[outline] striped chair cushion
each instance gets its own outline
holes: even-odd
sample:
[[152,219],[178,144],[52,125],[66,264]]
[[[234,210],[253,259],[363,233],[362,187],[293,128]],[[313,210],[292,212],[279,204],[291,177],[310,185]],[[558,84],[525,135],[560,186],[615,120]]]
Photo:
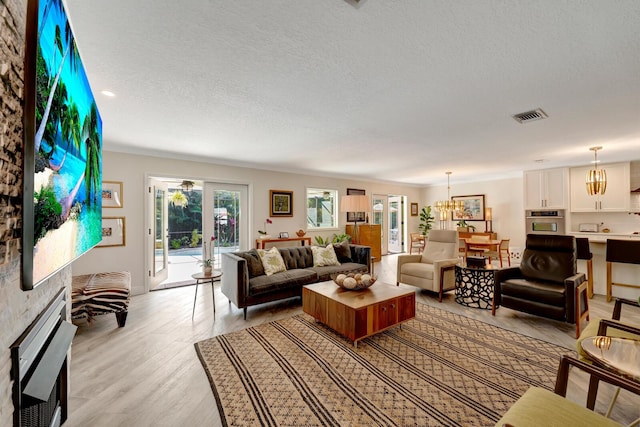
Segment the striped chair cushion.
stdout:
[[73,276],[71,297],[72,301],[72,317],[77,318],[88,317],[89,321],[94,316],[107,313],[114,313],[127,311],[130,299],[131,277],[129,271],[123,271],[119,272],[110,272]]

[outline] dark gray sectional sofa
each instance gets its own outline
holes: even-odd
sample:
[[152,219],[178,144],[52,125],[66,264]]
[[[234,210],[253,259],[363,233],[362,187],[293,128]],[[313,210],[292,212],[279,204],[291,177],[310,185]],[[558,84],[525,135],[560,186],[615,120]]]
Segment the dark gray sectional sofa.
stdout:
[[265,275],[258,252],[254,249],[248,251],[222,254],[222,272],[221,285],[222,293],[239,308],[244,308],[244,318],[246,319],[247,307],[259,304],[302,295],[302,286],[312,283],[331,280],[331,275],[336,273],[365,272],[371,271],[371,247],[362,245],[342,245],[342,250],[337,245],[336,254],[341,265],[314,267],[311,246],[304,246],[278,249],[284,260],[287,270],[273,274],[269,276]]

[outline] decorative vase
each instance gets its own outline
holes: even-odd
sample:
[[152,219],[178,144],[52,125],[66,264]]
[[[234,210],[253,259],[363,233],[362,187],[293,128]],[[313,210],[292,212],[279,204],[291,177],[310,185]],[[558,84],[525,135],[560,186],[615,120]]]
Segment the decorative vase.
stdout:
[[258,237],[263,240],[271,239],[272,237],[270,235],[266,234],[262,234]]
[[211,266],[203,266],[203,273],[206,275],[211,275],[213,270],[213,267]]

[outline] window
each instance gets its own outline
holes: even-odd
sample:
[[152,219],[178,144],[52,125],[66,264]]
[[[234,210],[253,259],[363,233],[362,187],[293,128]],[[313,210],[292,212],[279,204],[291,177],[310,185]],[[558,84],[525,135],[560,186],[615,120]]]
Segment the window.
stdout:
[[337,228],[337,205],[338,195],[337,190],[312,188],[307,188],[307,225],[308,229],[332,229]]

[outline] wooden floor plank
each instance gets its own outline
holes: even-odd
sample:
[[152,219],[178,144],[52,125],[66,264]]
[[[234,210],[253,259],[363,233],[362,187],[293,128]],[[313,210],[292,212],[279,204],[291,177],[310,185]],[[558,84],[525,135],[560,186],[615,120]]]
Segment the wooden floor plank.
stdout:
[[[296,298],[249,308],[246,322],[241,310],[230,304],[215,284],[216,318],[214,323],[210,286],[199,286],[193,322],[191,318],[195,288],[191,286],[156,291],[132,297],[126,327],[118,329],[114,315],[99,316],[91,325],[81,322],[72,346],[70,416],[65,426],[158,426],[199,425],[216,426],[221,424],[215,400],[205,373],[197,357],[193,343],[210,337],[302,313],[300,299]],[[468,308],[455,303],[453,293],[447,293],[442,303],[438,303],[437,296],[417,290],[417,301],[573,349],[575,345],[575,326],[503,308],[498,309],[495,317],[491,316],[491,311]],[[627,422],[640,416],[640,397],[622,392],[613,417]],[[395,284],[397,256],[389,255],[376,264],[375,270],[379,281]],[[603,296],[596,296],[590,301],[591,316],[610,318],[613,307]],[[573,373],[569,397],[578,400],[586,389],[587,378]],[[631,323],[640,324],[640,310],[630,310],[622,316]],[[608,402],[599,396],[597,410],[603,412]],[[605,386],[602,397],[612,393]]]

